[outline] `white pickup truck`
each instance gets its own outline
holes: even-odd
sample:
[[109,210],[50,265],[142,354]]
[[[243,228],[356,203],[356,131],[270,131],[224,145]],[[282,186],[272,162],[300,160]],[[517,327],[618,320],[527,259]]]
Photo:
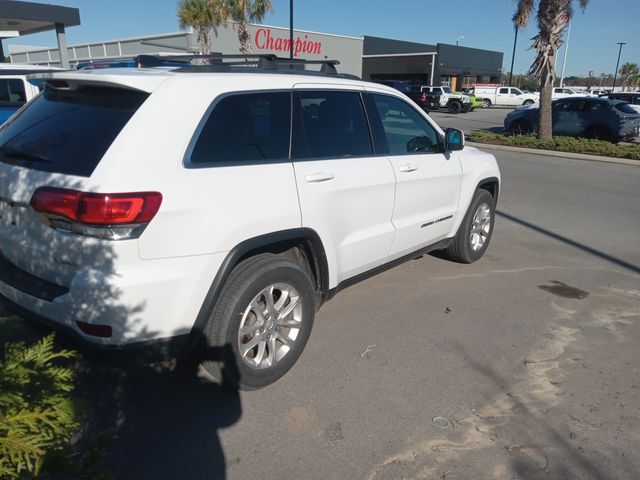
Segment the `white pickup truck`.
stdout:
[[484,103],[485,108],[493,105],[500,106],[511,106],[530,105],[539,101],[539,95],[535,94],[526,94],[517,88],[513,87],[475,87],[470,93],[475,94],[476,98]]

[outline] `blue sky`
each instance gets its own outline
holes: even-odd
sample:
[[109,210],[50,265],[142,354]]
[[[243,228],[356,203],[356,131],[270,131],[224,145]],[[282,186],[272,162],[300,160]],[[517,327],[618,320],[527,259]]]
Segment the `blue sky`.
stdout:
[[[513,41],[513,28],[510,20],[515,8],[515,0],[460,0],[453,2],[438,0],[400,0],[393,2],[378,0],[359,1],[339,0],[295,0],[295,28],[331,33],[357,36],[372,35],[428,43],[455,43],[457,37],[464,36],[461,45],[504,52],[504,69],[509,70]],[[622,51],[621,64],[627,61],[640,63],[640,0],[592,0],[585,13],[577,11],[572,27],[565,75],[582,74],[594,69],[596,75],[614,72],[618,50],[617,42],[627,42]],[[178,31],[176,16],[177,0],[47,0],[48,3],[80,8],[81,26],[71,28],[67,31],[69,44],[80,43]],[[519,33],[514,72],[523,74],[532,62],[534,53],[527,50],[531,39],[535,34],[535,21],[527,29]],[[289,26],[289,0],[271,0],[275,10],[265,18],[264,24],[279,26]],[[55,34],[49,32],[5,41],[5,48],[8,43],[49,46],[55,44]],[[557,67],[560,71],[562,49]]]

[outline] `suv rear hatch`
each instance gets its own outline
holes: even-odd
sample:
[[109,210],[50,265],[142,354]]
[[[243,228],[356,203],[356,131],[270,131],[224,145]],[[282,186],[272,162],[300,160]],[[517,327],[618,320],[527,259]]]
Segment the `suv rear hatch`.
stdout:
[[[111,85],[81,84],[72,85],[62,80],[55,80],[56,89],[50,86],[0,129],[0,268],[3,272],[0,279],[9,285],[43,299],[51,301],[55,296],[51,292],[63,293],[82,263],[86,237],[52,229],[46,220],[29,205],[37,188],[46,186],[83,191],[90,176],[111,144],[150,93]],[[39,293],[29,286],[40,282],[42,289],[49,287],[49,293]]]

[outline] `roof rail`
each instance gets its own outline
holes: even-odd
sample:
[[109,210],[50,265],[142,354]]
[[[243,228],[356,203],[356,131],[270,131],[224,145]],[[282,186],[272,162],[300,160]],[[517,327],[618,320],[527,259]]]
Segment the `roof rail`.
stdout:
[[[204,71],[210,72],[237,71],[243,71],[232,67],[254,67],[258,69],[271,71],[278,70],[288,66],[292,70],[298,69],[308,73],[312,72],[304,70],[305,65],[321,65],[319,73],[326,75],[336,75],[351,78],[358,78],[357,76],[337,73],[336,65],[341,63],[337,60],[313,60],[284,58],[271,54],[228,54],[215,53],[206,55],[198,54],[183,54],[158,56],[154,55],[140,55],[134,58],[139,68],[167,66],[183,67],[176,71],[187,71],[191,72]],[[199,60],[201,63],[192,63]]]

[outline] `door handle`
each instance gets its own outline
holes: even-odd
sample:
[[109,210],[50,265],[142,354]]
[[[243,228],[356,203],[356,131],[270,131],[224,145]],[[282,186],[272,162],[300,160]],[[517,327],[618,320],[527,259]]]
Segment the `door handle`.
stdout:
[[305,176],[304,178],[305,182],[310,183],[318,183],[332,180],[336,177],[333,173],[325,172],[316,172],[318,173],[313,173]]
[[417,170],[419,166],[411,164],[407,164],[399,167],[399,171],[402,172],[412,172]]

